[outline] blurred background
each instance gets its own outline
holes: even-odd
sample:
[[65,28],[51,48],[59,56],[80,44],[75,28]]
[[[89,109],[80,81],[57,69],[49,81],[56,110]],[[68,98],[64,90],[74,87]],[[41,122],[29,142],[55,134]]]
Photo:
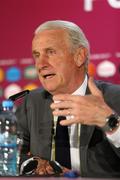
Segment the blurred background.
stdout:
[[48,20],[53,20],[58,19],[72,21],[78,24],[82,28],[86,35],[90,43],[91,48],[91,52],[89,68],[89,74],[93,75],[95,79],[99,79],[117,84],[120,84],[120,0],[0,0],[0,101],[7,98],[12,95],[25,89],[31,90],[41,86],[36,73],[34,66],[34,61],[32,57],[31,48],[31,43],[33,36],[34,31],[37,26],[41,23]]

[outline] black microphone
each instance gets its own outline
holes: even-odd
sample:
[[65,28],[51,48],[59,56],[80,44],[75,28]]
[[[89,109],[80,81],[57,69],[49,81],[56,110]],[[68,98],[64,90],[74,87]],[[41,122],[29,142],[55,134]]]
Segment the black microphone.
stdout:
[[30,91],[29,90],[25,90],[23,91],[22,91],[9,97],[8,99],[12,101],[15,101],[23,97],[28,94],[29,94]]

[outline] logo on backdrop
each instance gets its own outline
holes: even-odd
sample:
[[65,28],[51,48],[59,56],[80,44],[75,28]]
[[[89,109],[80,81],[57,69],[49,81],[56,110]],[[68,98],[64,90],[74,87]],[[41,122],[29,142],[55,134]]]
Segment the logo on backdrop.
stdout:
[[[93,11],[94,5],[95,0],[84,0],[84,10],[87,11]],[[120,0],[107,0],[108,5],[113,8],[118,9],[120,9]],[[98,2],[98,0],[95,1]]]
[[6,73],[6,77],[7,81],[12,82],[19,81],[21,78],[21,70],[19,68],[15,67],[12,67],[8,69]]
[[105,78],[114,76],[116,72],[116,67],[114,63],[107,60],[103,61],[102,62],[98,64],[97,69],[97,74],[101,77],[105,77]]
[[26,79],[36,79],[37,77],[37,72],[34,66],[31,65],[31,66],[26,67],[24,71],[24,75]]
[[23,90],[21,88],[18,84],[13,83],[9,85],[5,88],[4,92],[4,96],[6,99],[10,97],[8,96],[11,96]]

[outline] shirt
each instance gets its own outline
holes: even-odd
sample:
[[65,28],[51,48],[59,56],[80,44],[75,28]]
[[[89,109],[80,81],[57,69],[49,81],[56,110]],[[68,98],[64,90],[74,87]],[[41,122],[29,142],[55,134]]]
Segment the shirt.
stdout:
[[[80,146],[79,141],[80,137],[79,139],[80,133],[80,124],[75,124],[68,126],[68,130],[70,139],[70,150],[71,160],[71,164],[72,170],[76,170],[80,171],[80,161],[79,146]],[[85,95],[86,90],[87,86],[87,75],[86,75],[84,80],[82,84],[72,95],[81,95],[81,96]],[[59,117],[54,116],[54,133],[55,131],[57,119]],[[54,160],[54,137],[53,139],[53,143],[52,148],[53,146],[52,153],[52,160]],[[66,116],[66,119],[70,119],[74,117],[73,116]],[[57,104],[57,101],[56,102]]]

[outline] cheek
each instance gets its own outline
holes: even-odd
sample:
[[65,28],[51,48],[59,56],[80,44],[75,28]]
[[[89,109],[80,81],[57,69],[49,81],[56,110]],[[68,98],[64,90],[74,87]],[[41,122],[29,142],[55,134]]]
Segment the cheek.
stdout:
[[37,70],[40,64],[40,61],[39,60],[35,60],[35,64],[34,62],[35,66],[35,67]]
[[61,84],[66,84],[69,80],[69,74],[68,74],[66,69],[64,69],[64,71],[59,72],[58,76],[58,80],[59,80]]

